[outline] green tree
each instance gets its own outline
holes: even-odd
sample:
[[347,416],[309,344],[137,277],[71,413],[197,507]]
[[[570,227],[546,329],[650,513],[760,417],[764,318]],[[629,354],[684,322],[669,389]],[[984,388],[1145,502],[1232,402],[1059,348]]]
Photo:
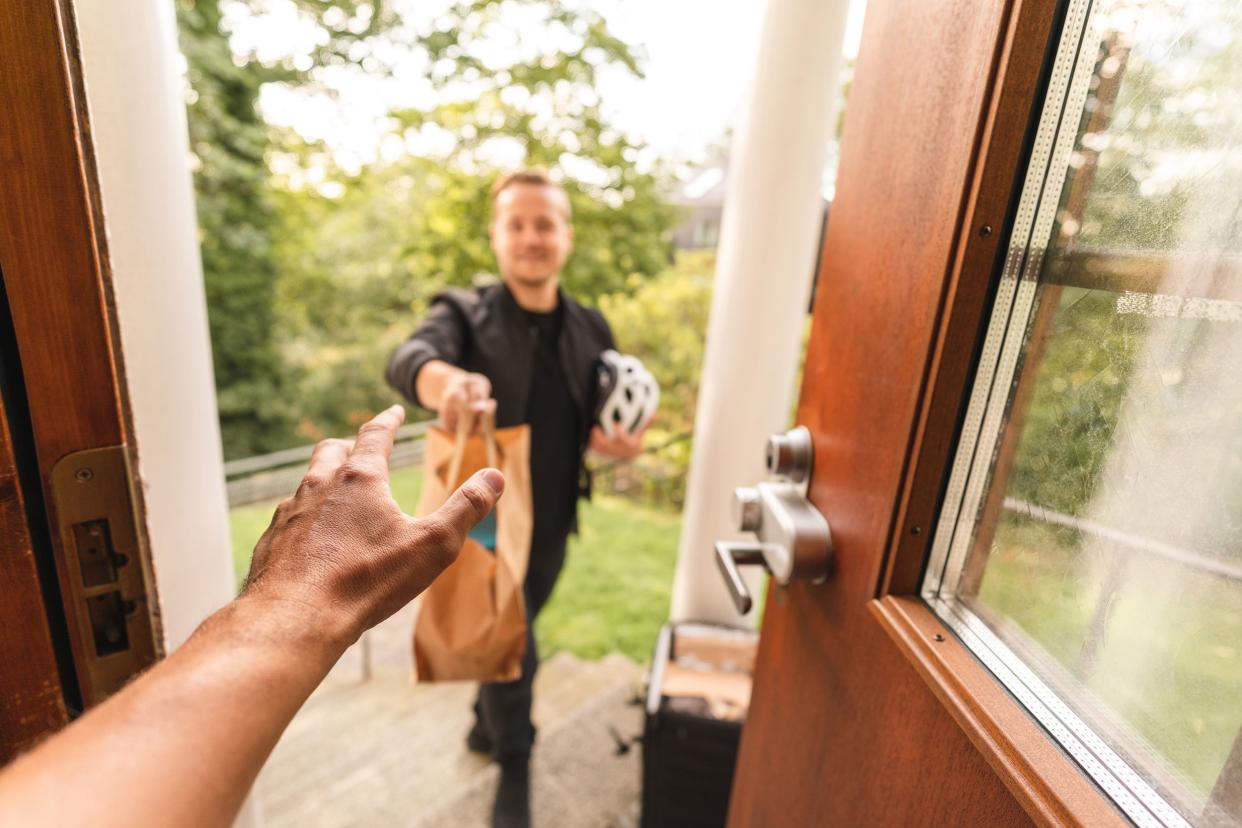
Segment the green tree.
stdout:
[[[1062,192],[1058,231],[1047,257],[1045,273],[1081,286],[1098,278],[1088,269],[1076,271],[1074,256],[1087,250],[1100,256],[1128,256],[1154,270],[1165,254],[1214,257],[1236,252],[1242,244],[1242,201],[1236,196],[1242,175],[1236,162],[1237,104],[1242,102],[1242,41],[1234,36],[1236,11],[1206,3],[1178,10],[1163,2],[1119,0],[1104,4],[1100,15],[1123,10],[1121,30],[1100,32],[1094,79],[1079,121],[1075,157]],[[1149,365],[1142,364],[1149,335],[1164,328],[1144,313],[1118,313],[1119,289],[1176,293],[1187,289],[1174,278],[1155,282],[1103,283],[1095,290],[1067,286],[1060,298],[1012,470],[1011,487],[1016,497],[1078,516],[1090,505],[1107,462],[1127,399],[1138,395]],[[1074,205],[1069,194],[1089,183]],[[1184,322],[1188,332],[1206,323]],[[1237,455],[1236,447],[1221,445],[1221,451]],[[1169,363],[1186,355],[1168,354]],[[1178,426],[1190,429],[1189,418]]]
[[[230,459],[268,451],[296,442],[292,424],[300,418],[290,395],[292,386],[287,365],[278,350],[276,296],[281,265],[275,247],[283,221],[274,208],[267,159],[273,145],[273,134],[256,107],[263,84],[279,82],[311,86],[317,83],[315,72],[322,67],[362,62],[370,55],[367,46],[395,24],[394,14],[384,3],[365,0],[294,0],[298,15],[320,27],[319,45],[303,67],[291,58],[264,64],[254,55],[235,55],[231,49],[219,0],[178,0],[176,8],[181,47],[187,63],[189,133],[195,160],[195,184],[205,284],[219,412],[225,457]],[[247,5],[254,15],[272,5],[264,0],[252,0]]]
[[[278,299],[282,353],[295,379],[298,428],[303,439],[338,433],[393,400],[381,377],[387,355],[409,332],[434,293],[450,285],[465,285],[496,268],[488,241],[489,189],[499,171],[519,165],[544,165],[562,170],[574,210],[575,246],[562,278],[567,290],[585,301],[637,287],[667,267],[672,258],[668,232],[677,215],[661,196],[667,187],[662,171],[640,168],[638,147],[604,120],[594,86],[602,68],[638,72],[637,59],[628,46],[612,37],[600,16],[549,2],[492,2],[460,3],[412,39],[429,69],[429,81],[440,103],[425,109],[394,112],[393,131],[407,147],[397,159],[373,163],[352,174],[342,169],[326,149],[286,134],[277,149],[275,189],[282,221]],[[511,54],[503,63],[487,62],[482,55]],[[521,36],[525,45],[516,51],[504,45]],[[442,139],[440,152],[426,148],[437,134]]]
[[[602,71],[614,71],[641,77],[640,58],[635,49],[614,35],[598,12],[568,6],[558,0],[468,0],[454,6],[418,39],[430,67],[430,83],[443,102],[433,108],[394,111],[397,126],[408,139],[446,131],[453,137],[447,151],[434,157],[451,169],[481,173],[461,189],[447,184],[433,195],[467,205],[460,222],[480,236],[487,219],[486,188],[498,169],[520,165],[555,168],[563,172],[574,211],[575,250],[565,270],[564,286],[576,295],[592,298],[622,289],[633,275],[650,277],[671,263],[671,246],[668,231],[676,216],[663,197],[670,184],[662,170],[646,170],[638,163],[641,148],[608,122],[597,86]],[[464,283],[477,271],[491,269],[491,256],[484,246],[459,246],[459,240],[432,233],[417,236],[424,251],[450,265],[442,271],[451,279]],[[452,212],[454,206],[432,202],[427,206],[432,215]],[[505,43],[519,43],[519,48],[497,49]]]
[[602,298],[599,306],[610,321],[620,350],[639,357],[655,377],[661,388],[659,411],[648,433],[647,444],[657,450],[639,458],[627,473],[622,488],[636,488],[652,500],[679,505],[683,502],[691,449],[690,434],[694,425],[715,266],[714,250],[679,253],[675,264],[651,279],[635,281],[628,289]]
[[[470,244],[486,248],[486,234],[479,239],[463,232],[459,246],[444,245],[444,261],[428,255],[410,240],[424,236],[429,225],[459,226],[458,214],[471,209],[468,198],[441,198],[441,203],[455,212],[441,215],[427,210],[427,203],[446,175],[436,164],[410,157],[399,164],[369,167],[353,177],[335,170],[331,183],[343,183],[335,198],[307,189],[276,188],[282,231],[277,247],[281,268],[277,304],[282,352],[293,386],[299,437],[304,440],[342,433],[393,401],[383,377],[387,356],[410,332],[416,314],[425,311],[429,297],[448,281],[440,275],[429,279],[418,274],[435,273]],[[325,156],[316,161],[330,168],[331,160]]]
[[[638,54],[613,35],[600,15],[552,0],[473,0],[457,3],[425,26],[385,4],[354,0],[293,0],[295,14],[317,30],[311,52],[274,56],[228,45],[219,0],[180,0],[179,13],[193,96],[190,112],[208,297],[226,456],[235,457],[344,431],[392,400],[381,379],[385,355],[406,335],[434,292],[496,269],[487,239],[488,189],[498,171],[520,165],[554,167],[563,173],[574,211],[575,247],[563,277],[566,289],[587,300],[629,289],[664,269],[672,259],[668,232],[676,214],[661,196],[668,185],[662,168],[639,165],[640,148],[607,122],[596,86],[603,70],[640,74]],[[432,106],[392,112],[390,130],[407,148],[399,157],[346,172],[327,148],[264,125],[255,107],[264,84],[279,84],[306,95],[334,95],[342,72],[383,76],[399,65],[424,65]],[[290,7],[272,0],[247,0],[230,6],[231,14],[261,16]]]
[[265,157],[269,131],[255,108],[262,77],[252,66],[236,64],[221,28],[221,12],[218,0],[181,0],[177,6],[181,45],[187,61],[190,144],[195,157],[195,181],[203,265],[221,427],[226,459],[277,448],[290,437],[282,394],[282,370],[274,339],[274,300],[277,272],[271,242],[277,222],[269,197]]

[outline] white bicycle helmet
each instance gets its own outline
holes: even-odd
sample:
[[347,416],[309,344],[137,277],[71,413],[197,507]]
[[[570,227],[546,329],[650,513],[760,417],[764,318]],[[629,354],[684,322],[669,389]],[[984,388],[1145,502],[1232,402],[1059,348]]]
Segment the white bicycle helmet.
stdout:
[[656,380],[644,367],[638,358],[609,349],[602,353],[598,365],[597,420],[605,435],[610,439],[615,438],[619,433],[634,434],[643,428],[652,418],[656,412],[659,400],[659,389]]

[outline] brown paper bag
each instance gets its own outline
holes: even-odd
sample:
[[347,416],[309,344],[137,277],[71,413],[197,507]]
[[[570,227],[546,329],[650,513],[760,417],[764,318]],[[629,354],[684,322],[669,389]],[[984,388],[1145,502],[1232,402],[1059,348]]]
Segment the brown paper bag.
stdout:
[[510,681],[519,679],[527,636],[523,587],[529,556],[532,521],[528,425],[496,430],[490,414],[481,419],[479,434],[470,437],[474,418],[461,415],[456,435],[434,426],[428,430],[425,443],[423,488],[418,507],[419,516],[433,512],[474,472],[489,465],[501,469],[506,479],[505,490],[496,507],[496,553],[468,537],[456,561],[442,573],[420,597],[413,640],[415,677],[418,682],[466,680],[483,682]]

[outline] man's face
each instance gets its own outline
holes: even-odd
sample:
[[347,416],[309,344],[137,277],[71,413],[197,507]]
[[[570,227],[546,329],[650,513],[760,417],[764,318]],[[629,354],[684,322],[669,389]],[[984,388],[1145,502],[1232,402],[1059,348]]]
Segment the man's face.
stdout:
[[504,279],[530,286],[537,286],[557,277],[571,249],[573,232],[568,219],[569,204],[565,193],[556,187],[535,184],[517,183],[502,190],[495,199],[490,230],[491,244]]

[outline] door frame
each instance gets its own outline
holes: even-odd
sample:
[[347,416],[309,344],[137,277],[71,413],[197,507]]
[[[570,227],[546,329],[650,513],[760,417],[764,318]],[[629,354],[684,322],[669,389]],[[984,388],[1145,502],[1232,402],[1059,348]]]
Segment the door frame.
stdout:
[[[52,555],[61,606],[44,606],[48,616],[64,616],[80,699],[72,698],[73,679],[62,676],[70,708],[88,707],[106,697],[162,654],[159,617],[132,444],[133,427],[128,409],[103,218],[72,5],[68,0],[43,0],[34,10],[18,3],[0,6],[0,74],[10,81],[0,85],[0,109],[15,114],[0,132],[0,186],[6,194],[0,201],[0,260],[24,386],[31,445],[17,448],[33,452],[47,527],[32,528],[32,534],[50,533],[48,550],[36,548],[34,554]],[[136,558],[121,580],[137,585],[124,596],[138,601],[127,617],[129,652],[100,657],[91,646],[84,597],[58,519],[53,470],[62,459],[86,449],[113,449],[119,459],[124,492],[117,492],[134,520]],[[14,658],[7,650],[0,658]]]

